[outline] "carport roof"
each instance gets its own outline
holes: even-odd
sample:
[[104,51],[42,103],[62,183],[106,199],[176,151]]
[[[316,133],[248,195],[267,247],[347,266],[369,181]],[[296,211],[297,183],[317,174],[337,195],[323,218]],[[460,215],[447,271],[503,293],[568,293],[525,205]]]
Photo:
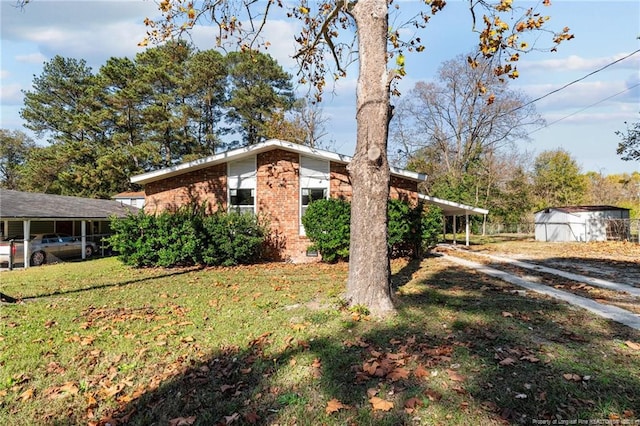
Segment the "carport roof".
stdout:
[[136,213],[138,209],[120,202],[111,200],[95,199],[47,194],[23,192],[11,190],[0,189],[0,220],[20,219],[43,220],[105,220],[113,216],[123,217],[130,213]]
[[467,205],[426,195],[420,194],[419,198],[426,201],[430,204],[438,206],[442,211],[445,216],[461,215],[472,214],[487,214],[490,212],[486,209],[480,208]]

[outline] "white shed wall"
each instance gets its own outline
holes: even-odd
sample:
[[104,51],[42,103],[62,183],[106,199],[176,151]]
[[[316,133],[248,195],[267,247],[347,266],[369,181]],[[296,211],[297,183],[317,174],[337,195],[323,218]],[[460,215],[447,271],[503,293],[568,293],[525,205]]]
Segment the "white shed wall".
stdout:
[[535,214],[535,239],[538,241],[553,241],[558,242],[607,241],[607,219],[629,219],[628,211],[620,210],[608,210],[566,213],[558,210],[551,210],[548,212],[542,211]]

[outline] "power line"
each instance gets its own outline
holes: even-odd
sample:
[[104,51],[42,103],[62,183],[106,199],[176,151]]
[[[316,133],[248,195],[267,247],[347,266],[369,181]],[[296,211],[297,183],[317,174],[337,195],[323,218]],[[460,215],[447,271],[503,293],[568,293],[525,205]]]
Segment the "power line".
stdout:
[[608,100],[633,89],[640,86],[640,83],[636,83],[636,84],[621,91],[598,101],[583,108],[554,121],[534,130],[528,132],[529,135],[536,132],[544,129],[563,120],[582,112],[590,108]]
[[609,67],[618,63],[640,52],[640,49],[639,49],[625,56],[607,64],[600,68],[589,73],[584,76],[564,85],[559,88],[549,92],[522,105],[510,111],[509,114],[545,98],[562,90],[587,78],[604,70]]

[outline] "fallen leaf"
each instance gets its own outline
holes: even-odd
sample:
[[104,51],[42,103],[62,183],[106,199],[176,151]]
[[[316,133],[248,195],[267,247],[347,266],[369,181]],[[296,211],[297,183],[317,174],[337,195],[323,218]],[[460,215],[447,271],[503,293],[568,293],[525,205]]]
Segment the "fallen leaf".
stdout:
[[312,364],[312,367],[317,368],[321,368],[322,366],[321,360],[319,358],[315,358]]
[[408,379],[409,375],[409,371],[403,368],[398,367],[391,371],[387,376],[390,380],[395,381],[402,379]]
[[521,357],[520,360],[524,360],[532,363],[536,363],[540,361],[540,359],[539,359],[533,355],[528,355]]
[[503,311],[502,314],[502,316],[506,318],[507,317],[513,317],[513,314],[509,312],[505,311]]
[[260,419],[256,412],[248,412],[250,413],[245,413],[243,416],[245,421],[250,424],[256,424]]
[[232,415],[228,416],[224,416],[225,418],[225,422],[227,425],[239,420],[240,416],[239,413],[233,413]]
[[582,381],[582,380],[581,376],[571,373],[566,373],[562,375],[564,379],[570,381]]
[[393,408],[394,404],[393,403],[374,396],[369,401],[372,405],[374,411],[389,411]]
[[21,393],[19,397],[21,401],[26,401],[32,398],[34,394],[34,390],[32,389],[28,389]]
[[418,365],[414,371],[414,376],[418,378],[422,378],[427,377],[430,375],[429,371],[427,370],[420,364],[421,365]]
[[169,420],[169,425],[172,426],[186,426],[194,424],[196,420],[196,416],[192,416],[188,417],[180,417],[172,419]]
[[625,341],[624,343],[630,348],[636,350],[640,350],[640,344],[635,343],[631,341]]
[[449,369],[446,370],[448,374],[450,379],[453,381],[463,381],[465,380],[464,376],[461,375],[457,372],[453,370]]
[[510,357],[507,357],[499,362],[499,365],[505,366],[510,365],[512,365],[516,363],[516,360]]
[[223,393],[227,391],[235,388],[236,387],[232,385],[228,385],[224,384],[220,386],[220,391]]
[[334,399],[329,400],[325,409],[326,413],[329,414],[336,412],[342,409],[346,408],[346,406],[338,400],[334,398]]
[[378,389],[374,388],[371,388],[367,389],[367,395],[370,399],[371,398],[378,394]]
[[527,397],[527,395],[522,393],[519,393],[515,395],[515,398],[518,399],[526,399]]
[[79,392],[79,388],[76,386],[74,382],[66,382],[58,389],[62,392],[64,392],[72,394],[76,394]]
[[406,412],[410,414],[417,408],[424,405],[423,401],[421,399],[414,397],[412,397],[405,401],[404,407]]
[[424,392],[430,401],[438,402],[442,397],[442,394],[436,391],[431,389],[428,389]]

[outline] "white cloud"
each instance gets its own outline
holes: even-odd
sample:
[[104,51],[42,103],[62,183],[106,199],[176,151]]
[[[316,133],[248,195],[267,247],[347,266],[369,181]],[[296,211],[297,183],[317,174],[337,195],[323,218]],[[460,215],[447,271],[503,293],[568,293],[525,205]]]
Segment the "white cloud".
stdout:
[[[523,61],[519,68],[526,71],[533,70],[548,72],[559,71],[580,71],[586,73],[595,71],[628,55],[630,51],[609,56],[590,58],[574,55],[563,58],[534,61]],[[636,70],[640,65],[640,54],[636,54],[613,65],[617,70],[623,68]]]
[[35,53],[19,55],[15,56],[15,60],[20,63],[37,64],[41,64],[47,60],[47,57],[43,55],[43,54],[39,52],[35,52]]
[[[8,84],[2,84],[0,87],[0,96],[3,105],[18,105],[22,104],[23,96],[21,90],[22,88],[20,84],[16,83],[12,83]],[[3,80],[6,76],[2,75]]]

